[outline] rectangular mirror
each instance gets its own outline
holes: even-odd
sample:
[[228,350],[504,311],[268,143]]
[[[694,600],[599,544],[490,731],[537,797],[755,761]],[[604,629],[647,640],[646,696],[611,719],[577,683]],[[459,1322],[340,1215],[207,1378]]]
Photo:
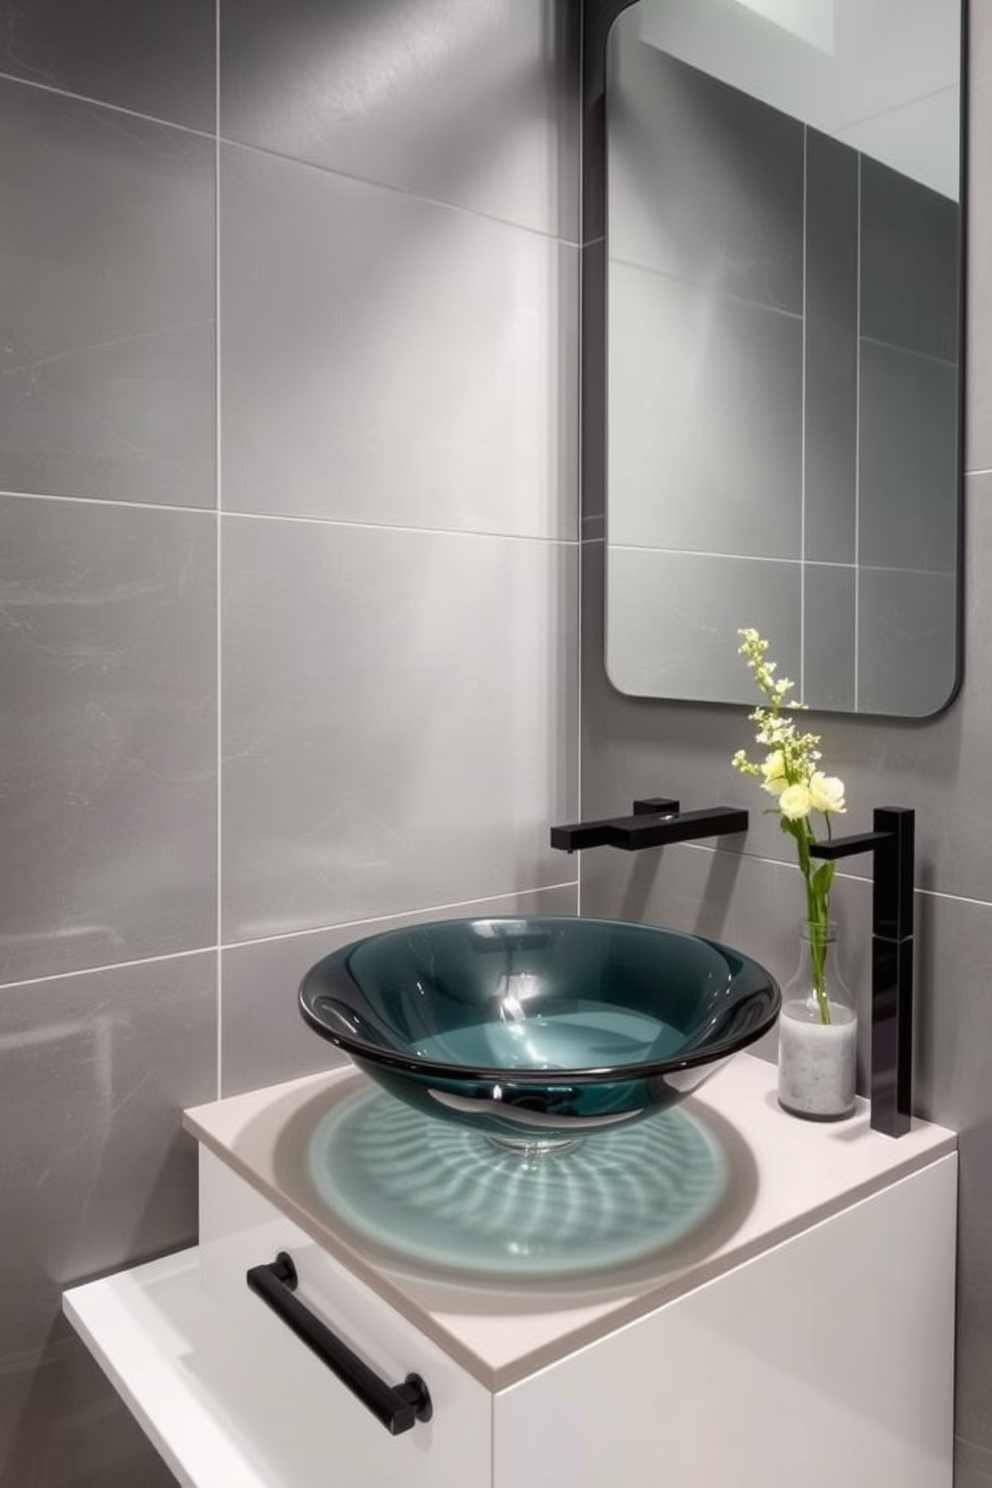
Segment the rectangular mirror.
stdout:
[[752,626],[769,638],[780,668],[811,708],[921,718],[942,710],[955,693],[960,666],[962,443],[962,261],[961,156],[963,9],[961,0],[638,0],[615,18],[606,55],[606,659],[612,684],[632,695],[751,703],[752,683],[737,653],[737,627]]

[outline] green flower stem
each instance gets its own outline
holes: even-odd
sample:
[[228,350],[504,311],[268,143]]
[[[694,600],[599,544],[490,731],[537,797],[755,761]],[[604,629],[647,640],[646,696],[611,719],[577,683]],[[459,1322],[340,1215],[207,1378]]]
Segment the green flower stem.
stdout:
[[[829,894],[833,876],[834,865],[828,862],[814,866],[809,849],[815,839],[807,820],[783,821],[783,825],[796,841],[799,866],[804,880],[809,946],[814,988],[821,1024],[831,1024],[831,1019],[825,972],[828,943],[827,930],[829,919]],[[830,826],[828,818],[827,824],[829,836]]]

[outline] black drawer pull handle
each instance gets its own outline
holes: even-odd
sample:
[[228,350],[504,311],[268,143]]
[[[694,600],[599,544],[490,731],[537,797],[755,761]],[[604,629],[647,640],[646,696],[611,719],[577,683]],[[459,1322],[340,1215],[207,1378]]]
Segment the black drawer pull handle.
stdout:
[[397,1435],[413,1428],[417,1421],[430,1421],[433,1411],[427,1386],[419,1375],[412,1373],[399,1386],[390,1386],[377,1375],[293,1294],[298,1282],[296,1269],[290,1254],[281,1251],[274,1262],[255,1266],[246,1271],[247,1286],[262,1299],[304,1344],[308,1346],[356,1396],[392,1435]]

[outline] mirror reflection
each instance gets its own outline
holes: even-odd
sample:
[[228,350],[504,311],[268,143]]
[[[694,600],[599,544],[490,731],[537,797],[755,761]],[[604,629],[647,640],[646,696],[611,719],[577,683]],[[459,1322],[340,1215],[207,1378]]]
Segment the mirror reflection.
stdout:
[[637,696],[749,702],[748,681],[737,655],[737,627],[753,626],[772,640],[781,665],[813,708],[922,718],[940,710],[954,693],[958,668],[960,477],[960,234],[961,0],[637,0],[614,21],[607,49],[607,667],[615,687]]

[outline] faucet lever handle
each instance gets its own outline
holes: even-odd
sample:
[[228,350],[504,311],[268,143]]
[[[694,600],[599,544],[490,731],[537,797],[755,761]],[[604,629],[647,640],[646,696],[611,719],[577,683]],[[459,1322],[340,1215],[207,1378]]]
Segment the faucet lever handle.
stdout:
[[677,815],[681,809],[679,800],[670,798],[656,798],[640,798],[633,802],[632,810],[634,815]]
[[836,860],[871,850],[888,841],[891,834],[873,831],[810,843],[809,848],[810,856],[825,860]]

